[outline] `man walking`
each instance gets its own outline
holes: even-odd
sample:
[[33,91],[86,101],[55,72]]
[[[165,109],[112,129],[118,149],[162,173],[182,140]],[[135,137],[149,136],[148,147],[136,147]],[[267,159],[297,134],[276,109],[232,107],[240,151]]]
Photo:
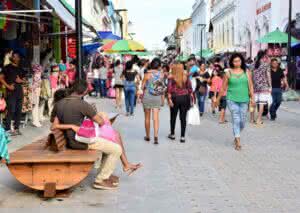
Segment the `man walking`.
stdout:
[[[22,84],[26,82],[23,78],[24,73],[23,68],[19,67],[20,63],[20,56],[18,53],[14,53],[12,57],[12,63],[4,67],[0,75],[0,83],[6,87],[7,91],[6,97],[7,107],[7,114],[5,126],[5,130],[9,132],[12,136],[21,135],[21,133],[19,129],[21,117],[22,109],[23,95],[23,91]],[[14,130],[11,130],[11,121],[14,120]]]

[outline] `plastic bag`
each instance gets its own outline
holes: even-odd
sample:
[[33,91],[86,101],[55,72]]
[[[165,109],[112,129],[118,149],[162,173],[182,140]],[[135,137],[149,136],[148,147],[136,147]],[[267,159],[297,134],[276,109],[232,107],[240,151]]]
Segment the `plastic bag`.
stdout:
[[189,111],[188,112],[188,116],[187,123],[190,125],[200,125],[200,118],[199,111],[197,105],[193,105]]

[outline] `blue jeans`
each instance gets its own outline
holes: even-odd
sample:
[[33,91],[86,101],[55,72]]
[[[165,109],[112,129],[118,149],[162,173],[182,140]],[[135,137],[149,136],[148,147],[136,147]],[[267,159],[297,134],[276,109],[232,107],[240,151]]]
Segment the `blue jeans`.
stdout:
[[134,113],[134,106],[135,102],[136,88],[135,82],[133,82],[125,81],[124,86],[125,102],[126,108],[126,112],[132,114]]
[[107,79],[100,79],[100,89],[101,97],[106,97],[107,95],[106,80]]
[[94,79],[94,89],[96,93],[96,96],[99,96],[97,95],[101,93],[101,86],[100,79]]
[[200,113],[204,113],[205,109],[205,103],[206,97],[206,93],[204,94],[199,93],[201,92],[196,92],[197,99],[198,103],[199,111]]
[[277,117],[277,111],[279,108],[281,104],[282,100],[282,89],[280,88],[273,88],[272,91],[272,97],[273,101],[271,106],[270,109],[270,113],[271,119],[276,119]]
[[231,113],[232,119],[233,129],[233,133],[235,138],[240,138],[241,133],[244,128],[245,128],[248,105],[248,102],[246,102],[240,103],[229,100],[227,100],[227,105]]

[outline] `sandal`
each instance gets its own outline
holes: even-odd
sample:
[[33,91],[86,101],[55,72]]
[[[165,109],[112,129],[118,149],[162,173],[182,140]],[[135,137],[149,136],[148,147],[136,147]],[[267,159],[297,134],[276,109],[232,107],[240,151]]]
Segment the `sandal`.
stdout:
[[155,137],[154,140],[154,144],[156,145],[160,144],[158,142],[158,137]]
[[263,121],[258,122],[256,121],[255,123],[256,127],[263,127],[263,123],[264,125]]
[[137,167],[133,168],[130,168],[126,170],[124,170],[125,174],[126,172],[128,176],[130,176],[135,172],[142,167],[142,164],[141,163],[134,165]]
[[235,150],[239,151],[243,148],[242,147],[238,142],[239,141],[235,140]]
[[175,136],[176,135],[170,134],[169,133],[168,138],[171,140],[175,140],[176,139]]

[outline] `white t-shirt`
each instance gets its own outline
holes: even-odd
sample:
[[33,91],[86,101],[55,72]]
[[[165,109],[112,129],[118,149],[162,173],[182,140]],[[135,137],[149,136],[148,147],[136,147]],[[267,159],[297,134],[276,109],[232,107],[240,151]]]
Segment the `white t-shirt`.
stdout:
[[98,75],[100,74],[99,69],[93,69],[93,75],[94,79],[99,79],[100,76]]

